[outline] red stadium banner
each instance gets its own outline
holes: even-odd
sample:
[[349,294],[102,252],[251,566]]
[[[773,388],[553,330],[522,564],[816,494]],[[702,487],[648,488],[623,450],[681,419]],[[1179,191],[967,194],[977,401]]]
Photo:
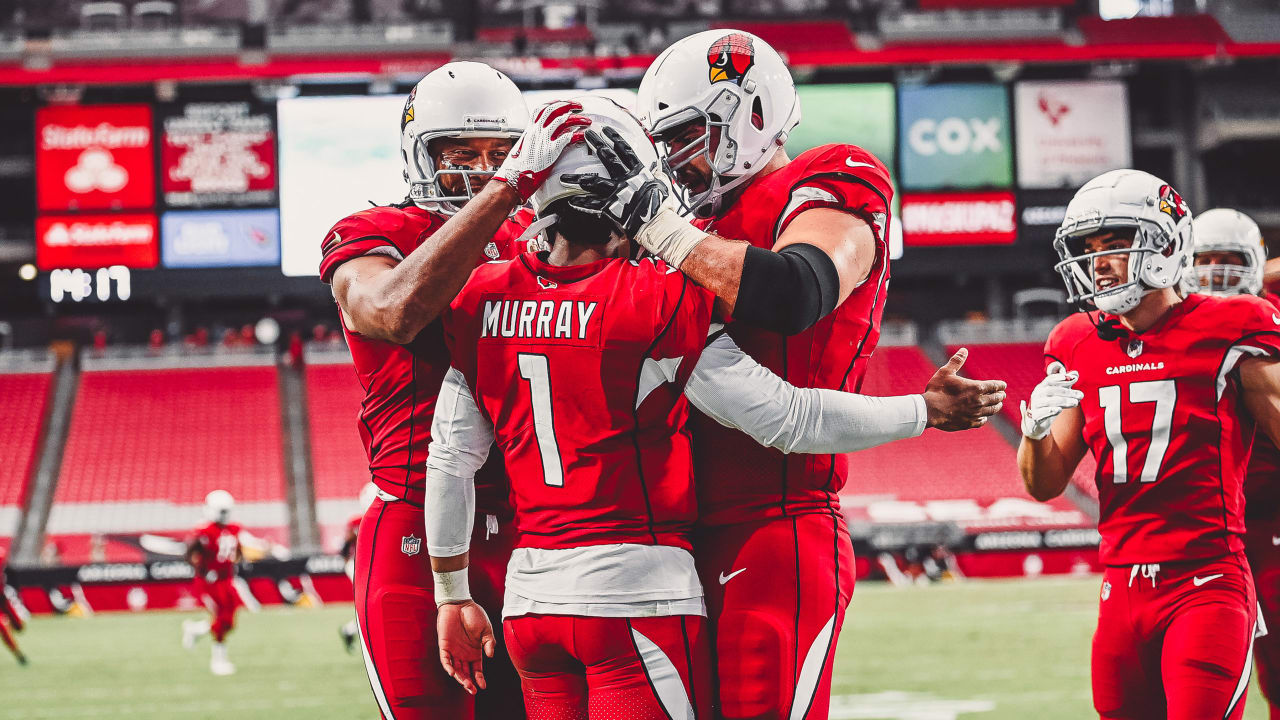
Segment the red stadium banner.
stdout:
[[37,111],[36,132],[37,205],[40,211],[122,210],[147,209],[154,206],[155,196],[151,111],[148,105],[44,107]]
[[36,220],[37,254],[37,267],[46,271],[61,268],[92,269],[120,265],[135,269],[151,269],[158,265],[158,228],[156,215],[149,213],[108,215],[42,216]]
[[172,207],[197,207],[267,205],[275,202],[275,135],[271,110],[245,102],[226,103],[191,103],[180,106],[161,119],[161,187],[166,205]]
[[905,245],[916,247],[1013,244],[1017,236],[1014,193],[1006,191],[970,193],[910,193],[902,195],[900,219]]

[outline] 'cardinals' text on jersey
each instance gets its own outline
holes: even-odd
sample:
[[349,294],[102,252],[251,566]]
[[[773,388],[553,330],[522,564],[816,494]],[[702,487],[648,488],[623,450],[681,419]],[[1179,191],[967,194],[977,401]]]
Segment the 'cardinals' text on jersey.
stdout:
[[689,438],[684,426],[689,412],[682,390],[706,343],[713,297],[661,262],[611,259],[570,267],[551,266],[530,252],[508,262],[479,267],[444,319],[455,368],[464,376],[481,411],[491,422],[509,472],[519,547],[554,549],[613,543],[633,543],[690,547],[688,536],[695,518]]
[[1244,514],[1243,483],[1254,427],[1240,400],[1236,369],[1242,360],[1252,357],[1280,357],[1280,320],[1271,304],[1251,296],[1216,298],[1192,294],[1147,331],[1109,342],[1100,339],[1088,315],[1075,314],[1055,327],[1045,347],[1046,365],[1056,360],[1081,375],[1074,388],[1083,392],[1084,440],[1097,461],[1096,481],[1100,499],[1101,560],[1108,565],[1130,565],[1211,558],[1243,550]]
[[[878,342],[889,276],[888,234],[892,193],[887,168],[870,153],[851,145],[825,145],[802,153],[785,167],[751,181],[722,216],[699,224],[707,230],[727,238],[746,240],[756,246],[770,250],[788,225],[802,212],[816,208],[832,208],[853,214],[869,223],[876,237],[876,256],[868,277],[842,304],[808,330],[790,337],[730,323],[729,333],[744,352],[795,386],[858,391],[869,359]],[[850,475],[847,455],[789,455],[759,445],[746,435],[695,412],[693,422],[701,523],[716,525],[803,513],[839,513],[838,493]]]
[[230,578],[235,574],[236,565],[243,556],[239,537],[242,528],[235,524],[220,525],[216,523],[210,523],[196,530],[190,543],[196,548],[193,559],[198,574],[207,576],[212,575],[211,580],[215,578],[219,580]]
[[[344,332],[365,396],[359,419],[359,431],[369,457],[371,477],[381,490],[421,507],[423,499],[423,483],[431,423],[437,395],[450,360],[439,322],[432,322],[411,342],[403,346],[363,336],[344,326]],[[380,254],[400,260],[422,244],[445,223],[448,217],[412,206],[379,207],[362,210],[338,222],[325,237],[320,272],[322,281],[330,282],[339,264],[360,256]],[[476,476],[477,512],[505,515],[505,487],[500,460],[496,458]],[[503,225],[477,258],[477,266],[491,260],[513,257],[519,250],[516,241],[533,217],[528,211],[520,211]]]

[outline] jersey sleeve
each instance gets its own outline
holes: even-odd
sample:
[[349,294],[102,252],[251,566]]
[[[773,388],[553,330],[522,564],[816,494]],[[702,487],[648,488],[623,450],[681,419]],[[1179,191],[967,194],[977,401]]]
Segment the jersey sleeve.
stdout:
[[885,244],[889,226],[893,191],[888,170],[874,155],[858,147],[850,145],[832,145],[809,161],[798,180],[791,187],[788,201],[777,221],[774,236],[776,241],[796,217],[808,210],[818,208],[831,208],[855,215],[873,228],[877,241]]
[[708,342],[715,297],[707,290],[693,283],[684,274],[655,262],[657,272],[663,273],[660,281],[663,294],[662,310],[658,318],[657,335],[650,357],[669,369],[667,375],[669,380],[683,389]]
[[403,216],[394,208],[372,208],[343,218],[331,228],[322,241],[322,256],[320,266],[320,279],[326,283],[331,283],[333,275],[339,265],[349,260],[367,255],[382,254],[399,261],[409,252],[405,242],[399,236],[405,232],[405,222]]
[[1233,348],[1240,348],[1250,355],[1267,357],[1280,359],[1280,309],[1261,298],[1247,297],[1247,312],[1241,314],[1244,320],[1237,339],[1233,344]]

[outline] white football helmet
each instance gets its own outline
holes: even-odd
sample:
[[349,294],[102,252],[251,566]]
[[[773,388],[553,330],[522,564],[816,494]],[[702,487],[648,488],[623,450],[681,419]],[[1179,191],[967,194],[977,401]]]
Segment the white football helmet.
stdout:
[[[1188,289],[1192,292],[1199,292],[1214,295],[1256,294],[1262,293],[1264,268],[1267,258],[1266,246],[1258,226],[1250,217],[1236,210],[1217,208],[1206,211],[1193,220],[1194,250],[1192,269],[1189,275]],[[1227,264],[1194,265],[1194,257],[1207,252],[1236,253],[1243,259],[1243,265]]]
[[[579,114],[588,117],[595,132],[601,132],[604,127],[611,127],[619,133],[647,168],[653,171],[658,181],[669,184],[669,179],[664,172],[656,147],[638,119],[629,111],[613,100],[599,95],[584,95],[569,99],[583,106]],[[559,180],[563,175],[595,173],[606,179],[611,175],[596,156],[593,148],[586,142],[568,146],[551,168],[547,181],[531,196],[530,203],[539,220],[528,229],[536,232],[554,223],[554,216],[544,216],[545,210],[555,202],[564,198],[587,193],[576,185],[565,185]]]
[[[1125,169],[1107,172],[1094,178],[1080,188],[1068,205],[1065,218],[1055,234],[1054,246],[1061,260],[1055,266],[1066,284],[1070,302],[1081,308],[1095,307],[1109,314],[1120,315],[1131,311],[1147,293],[1157,289],[1176,287],[1190,259],[1192,243],[1192,216],[1184,200],[1168,183],[1146,172]],[[1095,286],[1095,261],[1099,256],[1128,253],[1128,281],[1100,291]],[[1084,252],[1084,238],[1109,229],[1132,229],[1135,233],[1132,247],[1091,253]]]
[[[801,120],[800,102],[790,73],[779,54],[759,37],[740,30],[707,30],[679,40],[661,53],[645,73],[638,92],[637,109],[647,130],[660,141],[673,130],[700,119],[704,125],[703,134],[676,153],[661,152],[673,172],[701,154],[713,170],[709,188],[695,196],[682,188],[681,200],[687,210],[704,217],[717,213],[722,195],[751,178],[772,158]],[[719,129],[719,142],[712,146],[713,129]]]
[[[505,74],[483,63],[475,62],[450,62],[424,76],[409,93],[401,117],[401,151],[405,178],[410,187],[410,200],[423,209],[452,214],[481,189],[474,184],[479,178],[491,176],[495,168],[484,170],[456,167],[439,167],[428,151],[429,142],[437,138],[505,138],[515,141],[521,136],[528,122],[528,111],[522,93]],[[464,194],[450,194],[439,181],[445,175],[462,176],[466,190]]]
[[231,494],[224,490],[218,489],[207,494],[204,503],[203,511],[207,521],[224,525],[229,522],[231,513],[234,506],[234,500]]

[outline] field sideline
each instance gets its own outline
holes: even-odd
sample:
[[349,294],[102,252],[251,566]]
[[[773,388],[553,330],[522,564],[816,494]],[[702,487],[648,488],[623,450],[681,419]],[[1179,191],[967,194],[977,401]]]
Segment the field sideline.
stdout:
[[[871,582],[858,587],[840,647],[833,693],[832,720],[1073,719],[1092,717],[1088,679],[1088,646],[1094,622],[1097,579],[976,582],[902,590]],[[230,679],[209,676],[207,638],[190,654],[178,646],[181,620],[195,615],[178,613],[102,614],[89,619],[37,618],[19,639],[33,663],[23,670],[0,650],[0,719],[17,720],[44,718],[158,718],[273,720],[285,718],[348,719],[376,717],[360,660],[342,651],[336,628],[351,615],[350,605],[317,609],[280,609],[239,616],[240,626],[228,644],[239,673]],[[1245,718],[1261,720],[1267,716],[1254,684]]]

